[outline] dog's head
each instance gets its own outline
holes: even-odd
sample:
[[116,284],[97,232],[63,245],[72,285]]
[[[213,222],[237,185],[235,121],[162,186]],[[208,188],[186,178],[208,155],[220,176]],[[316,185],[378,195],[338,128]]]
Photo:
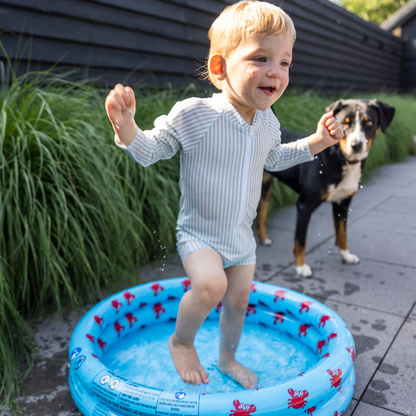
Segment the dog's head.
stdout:
[[371,100],[351,99],[345,100],[338,100],[326,108],[326,112],[333,111],[335,118],[345,127],[344,136],[340,143],[340,147],[347,160],[351,162],[356,161],[360,161],[366,158],[373,142],[378,134],[380,127],[384,134],[393,119],[395,112],[395,108],[387,104],[375,99]]

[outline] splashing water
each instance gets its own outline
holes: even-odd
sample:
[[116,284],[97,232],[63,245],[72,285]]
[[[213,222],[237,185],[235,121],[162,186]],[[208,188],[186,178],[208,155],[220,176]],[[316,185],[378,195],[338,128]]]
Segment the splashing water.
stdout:
[[[193,386],[183,382],[176,371],[169,352],[168,341],[175,328],[175,322],[163,323],[147,327],[131,333],[109,348],[102,359],[103,363],[118,374],[143,385],[170,391],[185,391],[191,393],[229,393],[245,389],[220,372],[216,366],[219,355],[219,343],[220,333],[218,320],[207,319],[198,332],[195,341],[195,346],[201,363],[207,372],[210,379],[210,383]],[[296,377],[301,373],[313,367],[318,361],[316,354],[300,342],[273,329],[246,322],[236,355],[237,360],[258,374],[259,378],[259,387],[269,387],[279,384]]]

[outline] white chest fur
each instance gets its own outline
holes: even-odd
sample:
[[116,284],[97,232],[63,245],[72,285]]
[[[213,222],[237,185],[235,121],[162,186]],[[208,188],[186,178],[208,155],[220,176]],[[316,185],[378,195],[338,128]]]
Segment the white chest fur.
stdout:
[[361,163],[357,163],[348,166],[344,174],[342,179],[338,185],[330,185],[328,188],[329,195],[326,201],[329,202],[339,202],[357,192],[359,185],[361,177]]

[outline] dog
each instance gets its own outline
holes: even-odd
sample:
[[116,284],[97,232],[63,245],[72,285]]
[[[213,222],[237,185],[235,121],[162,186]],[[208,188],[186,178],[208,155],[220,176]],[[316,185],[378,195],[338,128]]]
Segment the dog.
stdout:
[[[344,136],[340,142],[328,148],[316,155],[313,161],[300,164],[284,171],[274,172],[264,171],[261,196],[258,212],[258,235],[260,242],[264,245],[272,245],[272,240],[267,236],[266,225],[267,211],[273,190],[273,179],[276,178],[287,185],[299,194],[297,202],[297,217],[294,246],[295,266],[297,274],[306,277],[312,276],[312,271],[305,261],[306,240],[309,221],[314,210],[323,202],[332,202],[336,240],[343,262],[350,264],[359,263],[359,258],[348,251],[346,227],[349,207],[352,199],[358,190],[365,163],[371,147],[378,134],[380,127],[384,134],[395,114],[395,108],[378,100],[347,99],[336,101],[326,108],[326,112],[333,111],[334,116],[344,127]],[[300,139],[306,135],[282,129],[282,143],[286,143]]]

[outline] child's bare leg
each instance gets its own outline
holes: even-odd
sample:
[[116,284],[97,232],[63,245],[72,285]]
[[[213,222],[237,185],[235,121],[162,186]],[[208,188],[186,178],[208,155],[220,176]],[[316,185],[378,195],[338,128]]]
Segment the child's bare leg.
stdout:
[[248,303],[252,280],[254,275],[255,265],[252,266],[236,266],[225,269],[228,281],[228,285],[226,293],[222,301],[223,309],[220,318],[221,339],[220,340],[220,357],[217,366],[220,371],[229,376],[244,387],[248,389],[256,387],[258,383],[258,375],[235,360],[235,355],[242,331],[245,317],[245,313]]
[[194,384],[208,383],[209,379],[207,374],[200,363],[194,345],[194,339],[197,331],[215,306],[220,302],[223,297],[227,287],[227,278],[223,269],[223,264],[220,256],[216,251],[209,249],[200,249],[193,252],[185,259],[184,266],[186,272],[191,281],[191,290],[186,292],[181,300],[178,313],[175,332],[169,340],[170,351],[176,368],[183,381]]

